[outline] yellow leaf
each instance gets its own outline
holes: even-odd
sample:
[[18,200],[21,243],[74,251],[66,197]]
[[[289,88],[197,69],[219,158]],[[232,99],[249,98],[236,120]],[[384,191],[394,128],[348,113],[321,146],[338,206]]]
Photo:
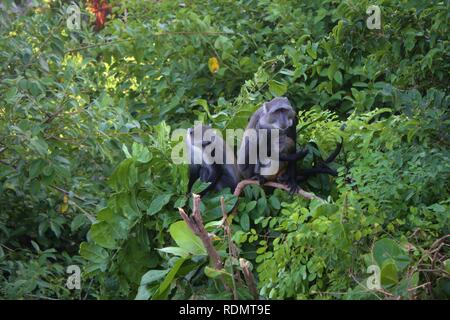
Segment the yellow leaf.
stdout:
[[63,203],[60,208],[60,212],[63,213],[67,212],[69,205],[67,203]]
[[215,72],[216,74],[219,69],[219,62],[217,58],[215,57],[211,57],[208,61],[208,65],[210,72],[214,74]]

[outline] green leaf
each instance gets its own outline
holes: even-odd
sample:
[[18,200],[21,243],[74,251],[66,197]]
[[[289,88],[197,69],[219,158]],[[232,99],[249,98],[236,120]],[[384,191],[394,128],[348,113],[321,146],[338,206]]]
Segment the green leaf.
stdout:
[[176,256],[185,257],[189,256],[189,252],[186,249],[178,247],[165,247],[157,250],[159,251],[176,255]]
[[30,165],[29,174],[29,178],[32,179],[40,175],[40,174],[43,170],[46,164],[44,160],[40,159],[35,159]]
[[256,201],[249,201],[251,202],[247,203],[245,210],[248,212],[250,212],[256,207],[257,203]]
[[122,149],[127,159],[128,159],[132,158],[132,155],[130,154],[128,149],[126,145],[124,143],[122,146]]
[[386,260],[381,269],[381,284],[386,286],[393,285],[394,285],[398,283],[398,272],[395,261],[392,259],[388,259],[390,260]]
[[282,207],[281,206],[279,199],[274,195],[273,195],[269,198],[269,202],[272,207],[277,210],[278,210]]
[[49,67],[47,61],[41,56],[39,59],[39,63],[41,67],[45,72],[49,72]]
[[140,284],[141,286],[150,284],[159,280],[165,277],[166,275],[170,270],[171,269],[166,269],[168,270],[151,270],[147,272],[142,276]]
[[156,214],[158,212],[169,202],[172,195],[173,194],[161,194],[163,195],[158,195],[151,203],[147,211],[147,214],[151,216],[152,215]]
[[188,199],[186,196],[180,196],[175,202],[173,207],[176,208],[184,207]]
[[397,243],[390,239],[386,238],[377,241],[374,245],[372,253],[374,258],[378,265],[382,265],[386,260],[391,259],[395,262],[399,270],[402,270],[408,266],[409,262],[409,258],[404,249],[400,247]]
[[38,138],[38,137],[34,137],[30,139],[30,144],[32,148],[42,156],[43,156],[47,155],[48,151],[48,144],[43,140]]
[[185,258],[179,258],[174,264],[160,286],[157,293],[152,297],[152,300],[160,299],[165,298],[165,293],[167,289],[168,289],[175,277],[178,271],[183,264],[186,260]]
[[269,90],[272,95],[276,97],[279,96],[283,96],[287,91],[287,85],[284,83],[279,82],[274,80],[270,80],[269,83]]
[[113,233],[108,223],[102,221],[100,222],[94,223],[91,227],[90,234],[93,240],[99,245],[105,248],[112,249],[113,249],[117,248],[117,244]]
[[343,83],[343,78],[342,74],[339,70],[335,72],[334,75],[334,79],[338,84],[342,85]]
[[206,255],[206,250],[204,247],[202,242],[199,237],[195,235],[192,231],[187,225],[185,221],[181,220],[174,223],[169,227],[169,232],[172,237],[178,246],[186,250],[190,253],[194,255]]
[[209,266],[207,266],[204,268],[204,272],[207,277],[214,279],[218,277],[219,276],[226,276],[231,278],[231,274],[227,272],[223,269],[218,270]]
[[143,145],[134,142],[132,146],[132,155],[136,160],[138,162],[142,163],[146,163],[150,161],[151,159],[151,155],[149,149]]
[[444,261],[444,267],[446,272],[449,273],[450,273],[450,259],[448,259]]
[[244,231],[248,231],[250,228],[250,224],[249,215],[247,213],[243,213],[240,217],[240,224],[242,228]]
[[71,231],[75,231],[79,229],[81,227],[89,222],[88,218],[84,215],[82,214],[78,214],[80,215],[75,216],[70,225]]
[[194,182],[191,192],[197,194],[199,194],[207,188],[211,183],[209,182],[203,182],[198,179]]
[[145,285],[141,286],[139,286],[137,294],[135,298],[135,300],[147,300],[151,297],[152,297],[155,292],[157,291],[158,287],[157,285],[154,285],[149,288]]
[[99,269],[103,271],[107,269],[106,268],[108,263],[108,258],[109,256],[107,251],[103,248],[99,246],[92,243],[87,242],[83,242],[80,246],[80,250],[79,251],[81,256],[85,259],[95,264],[93,269]]

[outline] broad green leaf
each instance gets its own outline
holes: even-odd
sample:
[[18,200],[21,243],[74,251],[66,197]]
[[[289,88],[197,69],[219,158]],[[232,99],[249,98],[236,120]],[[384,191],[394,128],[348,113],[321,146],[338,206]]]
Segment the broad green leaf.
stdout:
[[269,202],[272,207],[277,210],[278,210],[282,207],[281,206],[279,199],[274,195],[273,195],[269,197]]
[[450,259],[448,259],[444,261],[444,267],[446,272],[450,274]]
[[170,270],[168,269],[166,270],[151,270],[146,273],[142,276],[140,284],[141,286],[150,284],[152,283],[160,280],[163,279]]
[[95,264],[93,269],[99,269],[103,271],[106,270],[107,265],[109,256],[107,251],[103,248],[99,246],[92,243],[87,242],[83,242],[80,246],[80,250],[79,251],[81,256],[85,259]]
[[93,240],[99,245],[105,248],[111,249],[115,249],[117,247],[117,243],[111,228],[110,227],[108,223],[102,221],[100,222],[94,223],[91,227],[90,234]]
[[151,216],[152,215],[156,214],[158,212],[170,201],[172,194],[161,194],[163,195],[159,195],[154,199],[153,199],[147,211],[147,214]]
[[211,267],[210,266],[206,266],[204,269],[204,272],[206,276],[213,279],[218,277],[219,276],[224,275],[230,277],[231,275],[223,269],[219,270]]
[[282,96],[287,92],[287,88],[288,89],[286,84],[274,80],[270,80],[272,81],[269,81],[269,90],[273,96],[277,97]]
[[29,178],[32,179],[40,175],[40,174],[43,170],[46,164],[44,160],[40,159],[36,159],[31,163],[29,171]]
[[384,263],[381,269],[381,284],[387,286],[391,285],[395,285],[398,281],[398,272],[395,261],[391,259],[387,259]]
[[48,151],[48,144],[44,140],[37,137],[34,137],[30,139],[30,144],[32,148],[42,156],[43,156],[47,155]]
[[169,232],[172,237],[178,246],[186,250],[190,253],[194,255],[206,255],[206,250],[204,247],[202,242],[199,237],[195,235],[187,225],[185,221],[181,220],[174,223],[169,227]]
[[149,149],[143,145],[134,142],[132,146],[132,155],[136,160],[138,162],[142,163],[146,163],[150,161],[151,159],[151,155]]
[[158,249],[159,251],[176,255],[176,256],[185,257],[189,256],[189,252],[185,249],[180,247],[167,247],[159,249]]
[[192,193],[199,194],[207,188],[211,183],[209,182],[203,182],[198,179],[199,180],[195,181],[192,187],[192,190],[190,190]]
[[394,241],[385,237],[384,239],[378,240],[374,245],[372,253],[374,258],[378,265],[383,265],[384,261],[390,259],[394,260],[399,270],[402,270],[408,266],[409,262],[409,258],[405,250],[401,247]]
[[152,301],[154,299],[156,300],[165,298],[165,293],[166,291],[169,287],[176,276],[180,268],[186,260],[185,258],[179,258],[174,264],[160,286],[157,293],[152,297]]
[[342,85],[343,83],[343,78],[342,74],[339,70],[335,72],[334,75],[334,79],[338,84]]
[[249,231],[250,227],[250,222],[249,215],[247,213],[243,213],[240,217],[240,224],[241,226],[244,231]]

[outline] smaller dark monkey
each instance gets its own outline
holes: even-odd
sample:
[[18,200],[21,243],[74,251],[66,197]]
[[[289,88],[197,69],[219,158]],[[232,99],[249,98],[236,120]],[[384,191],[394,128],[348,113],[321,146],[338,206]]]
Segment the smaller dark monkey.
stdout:
[[230,188],[232,193],[239,181],[235,158],[232,150],[221,137],[211,127],[203,125],[197,125],[193,128],[188,128],[186,136],[186,140],[189,168],[189,173],[188,192],[190,192],[195,181],[198,179],[203,182],[208,182],[211,184],[199,194],[203,195],[212,190],[219,191],[225,188]]

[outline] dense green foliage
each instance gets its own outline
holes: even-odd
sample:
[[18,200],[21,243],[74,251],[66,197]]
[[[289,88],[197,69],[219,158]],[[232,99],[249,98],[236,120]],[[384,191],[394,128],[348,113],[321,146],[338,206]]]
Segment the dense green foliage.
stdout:
[[[249,261],[262,299],[448,298],[450,294],[449,225],[449,81],[449,5],[447,1],[265,0],[211,1],[110,1],[113,11],[103,29],[96,33],[92,26],[93,17],[81,2],[82,29],[74,32],[66,27],[67,1],[34,1],[31,8],[18,12],[5,0],[0,16],[0,298],[167,299],[192,298],[198,299],[233,298],[221,280],[236,288],[240,299],[251,298],[248,286],[230,281],[229,274],[240,267],[229,255],[228,241],[216,222],[221,219],[220,196],[224,196],[228,212],[238,200],[227,191],[202,198],[202,213],[208,230],[216,234],[214,244],[226,263],[225,270],[213,270],[200,240],[182,223],[177,207],[189,208],[193,199],[186,195],[187,167],[173,163],[171,133],[200,119],[221,130],[244,128],[249,116],[262,102],[282,94],[288,97],[299,113],[298,140],[311,151],[301,166],[311,166],[315,155],[329,153],[342,136],[344,148],[334,165],[340,173],[336,179],[320,175],[301,185],[327,201],[291,197],[285,191],[248,186],[238,202],[238,212],[232,223],[232,235],[241,256]],[[65,287],[67,265],[82,266],[82,290],[72,291]],[[382,30],[368,30],[366,8],[372,4],[381,6]],[[367,268],[374,264],[380,267],[382,289],[373,291],[366,288]],[[216,56],[220,68],[212,73],[207,61]]]

